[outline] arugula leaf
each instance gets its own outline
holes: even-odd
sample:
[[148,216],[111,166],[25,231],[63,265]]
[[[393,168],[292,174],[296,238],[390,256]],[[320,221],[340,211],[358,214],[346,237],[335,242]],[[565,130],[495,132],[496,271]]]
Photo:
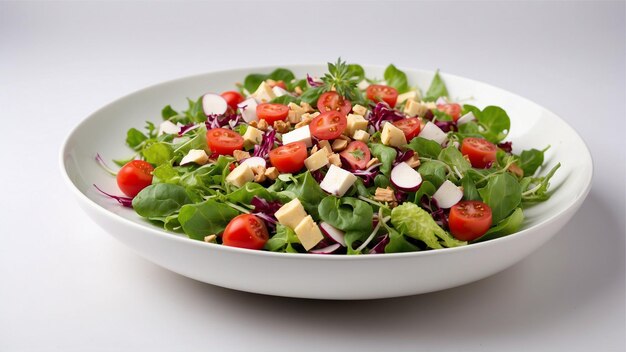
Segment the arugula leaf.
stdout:
[[544,152],[533,148],[529,150],[525,150],[520,154],[518,166],[524,171],[524,175],[531,176],[535,173],[538,168],[543,164],[544,160]]
[[403,234],[424,242],[429,248],[436,249],[447,247],[454,247],[468,244],[465,242],[457,240],[439,226],[427,211],[412,203],[406,202],[391,210],[391,222],[398,231]]
[[438,157],[442,149],[440,145],[437,142],[419,137],[415,137],[405,146],[416,152],[420,157],[424,157],[434,159]]
[[192,202],[187,193],[185,188],[178,185],[163,183],[156,183],[145,188],[134,197],[132,203],[134,209],[139,215],[147,218],[164,217],[168,216],[179,210],[184,205]]
[[126,140],[127,145],[136,150],[140,146],[142,142],[146,141],[149,138],[141,132],[135,128],[131,128],[127,131],[127,135]]
[[390,173],[397,154],[396,149],[377,143],[370,143],[369,146],[371,152],[382,164],[380,168],[381,173],[388,177]]
[[172,105],[167,105],[162,109],[161,113],[163,120],[167,120],[171,117],[178,115],[178,112],[175,111],[171,106]]
[[159,165],[167,163],[171,160],[173,152],[171,148],[168,144],[162,143],[153,143],[143,150],[142,153],[146,160],[148,162],[155,165]]
[[418,170],[422,177],[422,179],[431,183],[437,188],[446,180],[447,171],[447,167],[443,162],[439,161],[428,161],[421,164]]
[[135,160],[135,156],[133,156],[127,159],[113,159],[112,161],[117,165],[121,167],[133,160]]
[[558,162],[544,177],[526,177],[519,183],[523,185],[522,190],[522,200],[525,202],[531,202],[544,201],[549,198],[548,189],[550,180],[561,165]]
[[486,186],[478,190],[479,193],[484,202],[492,209],[492,222],[497,223],[511,214],[512,211],[519,206],[522,196],[520,185],[515,177],[508,173],[502,173],[490,178]]
[[451,145],[442,150],[438,155],[438,159],[443,162],[450,166],[451,169],[456,170],[462,174],[464,174],[471,169],[471,164],[464,158],[462,154],[457,148]]
[[318,206],[320,203],[327,195],[320,187],[309,171],[295,177],[297,182],[288,184],[284,190],[294,193],[301,202],[307,213],[315,218],[319,218],[318,211]]
[[293,230],[287,227],[277,223],[275,235],[270,238],[266,243],[264,249],[275,252],[297,253],[297,250],[292,247],[292,244],[296,244],[300,242],[297,236]]
[[250,93],[255,92],[261,83],[267,79],[271,79],[275,81],[282,81],[287,84],[296,78],[290,70],[282,68],[278,68],[268,74],[262,74],[258,73],[250,74],[244,78],[244,88]]
[[477,239],[476,239],[471,243],[481,242],[501,237],[517,232],[520,228],[524,219],[524,215],[522,209],[518,207],[514,210],[512,214],[498,223],[495,227],[490,228],[485,234]]
[[202,96],[195,101],[187,98],[188,104],[188,109],[183,112],[186,118],[185,123],[193,122],[198,123],[206,121],[206,116],[203,109],[202,102]]
[[407,77],[405,73],[397,68],[391,63],[384,72],[384,78],[388,86],[396,88],[400,94],[404,93],[410,90],[408,83]]
[[180,210],[178,219],[184,231],[190,238],[198,240],[203,240],[205,236],[213,234],[218,234],[222,232],[231,219],[240,214],[226,204],[210,199],[201,203],[184,205]]
[[482,201],[482,198],[481,198],[479,193],[473,180],[469,175],[465,175],[461,180],[461,185],[463,189],[463,199],[466,200],[475,200]]
[[426,93],[424,101],[434,101],[441,97],[448,97],[448,92],[445,84],[439,73],[439,70],[437,70]]
[[173,166],[168,163],[160,165],[154,169],[152,173],[153,177],[153,183],[170,183],[177,184],[180,178],[179,174]]

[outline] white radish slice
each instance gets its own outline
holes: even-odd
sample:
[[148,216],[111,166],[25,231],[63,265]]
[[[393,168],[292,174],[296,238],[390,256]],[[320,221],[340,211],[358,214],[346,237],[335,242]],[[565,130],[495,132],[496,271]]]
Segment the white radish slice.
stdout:
[[440,97],[436,100],[435,104],[438,105],[444,105],[448,104],[448,103],[446,99],[442,97]]
[[324,235],[325,235],[337,243],[344,247],[346,246],[345,239],[345,233],[342,231],[325,222],[321,222],[319,225],[320,229]]
[[255,168],[259,166],[266,167],[266,161],[264,158],[260,157],[252,157],[245,159],[240,163],[242,164],[246,164],[251,168]]
[[168,120],[166,120],[159,125],[159,129],[158,134],[159,136],[165,134],[178,134],[180,130],[181,125],[179,124],[180,125],[175,124]]
[[432,197],[434,199],[437,201],[437,205],[441,208],[447,209],[450,208],[461,200],[463,196],[463,192],[453,183],[448,180],[446,180],[438,189]]
[[257,121],[258,119],[256,112],[256,108],[258,104],[256,100],[254,98],[250,98],[242,102],[237,105],[241,112],[241,114],[243,118],[246,123],[249,123],[253,121]]
[[330,254],[334,252],[342,246],[338,243],[335,243],[335,244],[319,249],[314,249],[309,251],[310,253],[317,254]]
[[228,106],[226,100],[222,97],[219,94],[208,93],[203,96],[202,101],[203,108],[205,115],[209,116],[210,115],[220,115],[224,114],[227,110]]
[[440,144],[442,144],[447,138],[447,134],[444,132],[437,126],[433,123],[429,121],[425,125],[421,131],[418,136],[430,140],[432,140]]
[[390,179],[393,185],[399,189],[405,191],[416,191],[420,186],[422,182],[422,178],[419,172],[418,172],[405,162],[402,162],[395,166],[392,170],[390,175]]
[[458,119],[456,123],[457,123],[457,126],[459,126],[472,121],[475,121],[476,119],[473,113],[471,111],[469,112]]
[[289,92],[281,87],[277,86],[274,86],[272,89],[273,92],[276,97],[284,96],[285,95],[289,95]]

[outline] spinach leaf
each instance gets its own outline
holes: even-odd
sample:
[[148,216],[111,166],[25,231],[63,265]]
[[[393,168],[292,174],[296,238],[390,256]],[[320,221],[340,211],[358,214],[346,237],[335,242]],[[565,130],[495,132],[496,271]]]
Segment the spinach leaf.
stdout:
[[277,196],[275,193],[268,191],[265,187],[258,183],[252,182],[248,182],[242,187],[234,191],[227,195],[227,199],[232,202],[237,203],[246,204],[250,204],[252,198],[256,196],[270,201],[276,200]]
[[191,138],[174,145],[174,152],[177,156],[177,161],[179,161],[192,149],[206,149],[207,146],[206,135],[207,130],[205,126],[201,126],[195,130],[195,135]]
[[397,155],[397,151],[393,148],[377,143],[370,143],[369,146],[371,152],[382,164],[380,168],[381,173],[388,177],[390,173]]
[[419,137],[414,137],[407,146],[407,147],[416,152],[420,157],[424,157],[434,159],[436,159],[440,153],[442,149],[440,145],[437,142]]
[[134,210],[141,216],[148,218],[165,217],[170,215],[177,211],[186,204],[192,203],[184,187],[178,185],[163,183],[157,183],[149,186],[145,188],[134,197],[132,203]]
[[126,140],[127,145],[136,150],[140,145],[140,144],[148,139],[148,137],[141,132],[135,128],[131,128],[127,131],[127,135]]
[[352,245],[358,241],[363,241],[372,231],[372,225],[373,209],[369,204],[356,198],[346,197],[339,198],[332,196],[328,196],[319,203],[319,218],[324,221],[341,230],[346,232],[345,237],[346,244],[348,248],[348,254],[357,254]]
[[458,135],[460,140],[469,137],[479,138],[483,138],[483,136],[480,132],[479,126],[476,121],[471,121],[464,124],[458,126],[458,132],[455,133]]
[[365,74],[364,70],[362,66],[357,64],[348,64],[348,77],[359,80],[359,81],[365,79]]
[[240,213],[226,204],[210,199],[201,203],[184,205],[180,210],[178,219],[184,231],[190,238],[198,240],[203,240],[205,236],[213,234],[218,234],[222,232],[230,220]]
[[167,163],[171,160],[173,152],[171,148],[168,144],[162,143],[154,143],[143,149],[142,153],[146,160],[148,162],[155,165],[159,165]]
[[265,244],[264,249],[275,252],[297,253],[297,250],[292,247],[292,244],[300,243],[298,238],[294,231],[287,227],[277,223],[276,230],[276,234],[269,239]]
[[461,180],[461,185],[463,189],[463,199],[466,200],[475,200],[482,201],[482,199],[477,189],[473,179],[468,175],[465,175]]
[[498,223],[495,227],[490,228],[484,235],[473,241],[473,243],[485,241],[501,237],[517,232],[520,228],[524,219],[524,215],[522,209],[518,207],[514,210],[512,214]]
[[507,114],[502,108],[495,106],[487,106],[479,115],[475,115],[480,126],[484,129],[481,133],[484,137],[486,139],[495,144],[500,142],[505,139],[509,132],[510,126],[510,119]]
[[436,188],[440,187],[442,183],[446,180],[447,169],[445,163],[438,161],[428,161],[422,164],[421,164],[418,170],[424,180],[429,182],[433,184]]
[[384,78],[387,85],[396,88],[400,94],[407,92],[410,89],[408,83],[407,77],[405,73],[397,68],[391,63],[384,72]]
[[380,174],[379,174],[375,176],[374,181],[374,185],[377,187],[383,188],[387,188],[390,184],[390,181],[388,177],[384,175]]
[[427,101],[434,101],[440,97],[448,97],[448,92],[445,84],[439,73],[439,70],[437,70],[426,93],[424,100]]
[[419,205],[421,204],[421,200],[424,195],[428,196],[430,198],[436,192],[437,188],[430,181],[426,180],[424,181],[423,181],[418,190],[415,194],[413,200],[415,204]]
[[288,83],[295,79],[294,74],[289,70],[282,68],[278,68],[268,74],[261,74],[257,73],[246,76],[244,80],[244,88],[250,93],[254,93],[261,83],[267,79],[271,79],[277,81],[282,81],[287,84]]
[[536,171],[544,162],[544,152],[536,149],[532,149],[528,150],[524,150],[521,154],[520,153],[518,166],[524,171],[524,175],[528,176],[532,176]]
[[392,210],[391,215],[391,222],[398,231],[403,234],[424,242],[429,248],[436,249],[447,247],[454,247],[468,244],[465,242],[457,240],[439,226],[427,211],[412,203],[406,202]]
[[450,166],[451,169],[455,169],[459,172],[463,174],[471,169],[471,164],[464,158],[462,154],[457,148],[451,145],[442,150],[438,156],[438,159],[443,162]]
[[514,209],[518,207],[521,201],[522,194],[520,185],[515,177],[508,173],[503,173],[490,178],[487,184],[484,188],[479,189],[479,193],[484,202],[492,209],[492,219],[493,223],[498,223],[509,215]]
[[385,226],[388,232],[389,238],[389,243],[385,247],[385,253],[411,252],[415,251],[419,251],[419,248],[415,245],[407,241],[404,235],[403,235],[391,227]]
[[320,187],[309,171],[297,176],[296,179],[297,182],[291,183],[286,186],[285,190],[293,193],[301,202],[307,213],[315,218],[319,218],[318,211],[318,206],[320,203],[327,195]]

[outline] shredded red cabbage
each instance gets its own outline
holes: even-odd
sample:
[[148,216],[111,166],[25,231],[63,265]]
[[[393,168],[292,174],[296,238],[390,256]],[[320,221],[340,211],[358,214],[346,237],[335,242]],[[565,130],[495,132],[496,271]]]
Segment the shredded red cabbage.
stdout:
[[381,129],[384,122],[387,121],[392,122],[404,119],[405,117],[402,113],[389,107],[390,106],[383,102],[378,102],[368,115],[369,122],[373,128],[377,131]]
[[445,230],[448,230],[448,215],[445,210],[439,207],[436,199],[430,198],[425,194],[420,201],[421,207],[430,213],[435,222]]
[[93,184],[94,187],[101,193],[110,198],[114,199],[120,203],[122,205],[126,207],[132,208],[132,198],[123,196],[116,196],[103,191],[97,185]]
[[512,153],[512,142],[510,141],[506,141],[508,142],[499,143],[497,146],[501,149],[507,153]]
[[408,160],[415,155],[415,152],[413,150],[409,149],[405,151],[399,151],[393,164],[393,166],[395,166],[400,163],[404,162]]
[[317,80],[312,77],[308,74],[307,75],[307,83],[312,87],[319,87],[323,85],[323,82],[319,80]]
[[370,250],[369,254],[381,254],[386,252],[384,250],[386,246],[390,241],[389,234],[385,234],[374,247]]
[[325,176],[325,175],[322,171],[318,169],[310,172],[313,178],[319,183],[321,183]]
[[435,121],[434,124],[438,127],[444,132],[454,131],[458,131],[458,129],[457,125],[455,121]]
[[431,121],[434,117],[434,112],[433,114],[432,110],[428,109],[424,114],[424,116],[422,118],[428,121]]
[[205,124],[207,129],[219,128],[227,126],[233,129],[236,125],[241,124],[243,120],[241,115],[232,113],[228,113],[223,115],[214,114],[208,115]]
[[198,124],[191,123],[181,127],[178,133],[179,138],[180,137],[190,131],[200,127],[202,125]]
[[266,199],[255,196],[250,200],[250,205],[254,206],[254,211],[253,215],[257,216],[265,221],[267,226],[274,232],[276,226],[277,220],[274,214],[282,205],[282,203],[278,201],[267,201]]
[[276,140],[276,130],[272,129],[268,129],[263,135],[261,143],[257,145],[255,145],[252,156],[268,159],[269,153],[273,148],[275,143],[279,141]]
[[378,175],[379,171],[380,163],[371,166],[367,169],[363,170],[349,170],[356,176],[358,176],[362,178],[365,186],[369,186],[374,183],[374,178]]

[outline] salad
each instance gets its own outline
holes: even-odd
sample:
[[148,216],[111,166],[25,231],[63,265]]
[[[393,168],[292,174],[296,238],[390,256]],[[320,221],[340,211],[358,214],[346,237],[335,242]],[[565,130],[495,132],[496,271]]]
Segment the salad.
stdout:
[[129,159],[113,161],[122,168],[112,171],[98,154],[97,161],[115,177],[123,196],[102,192],[151,222],[173,232],[183,233],[192,239],[230,246],[275,252],[353,255],[418,251],[455,247],[505,236],[518,231],[524,219],[524,206],[549,199],[549,182],[559,165],[546,172],[541,170],[547,145],[513,154],[511,141],[506,141],[510,126],[508,114],[498,106],[478,107],[453,101],[438,71],[425,93],[409,82],[405,73],[393,65],[387,67],[382,77],[366,77],[362,66],[339,61],[328,64],[328,72],[322,77],[295,77],[290,70],[279,68],[268,74],[251,73],[232,91],[206,94],[197,99],[188,99],[187,110],[176,110],[169,105],[162,109],[162,123],[147,122],[144,132],[132,127],[127,133],[126,144],[135,152]]

